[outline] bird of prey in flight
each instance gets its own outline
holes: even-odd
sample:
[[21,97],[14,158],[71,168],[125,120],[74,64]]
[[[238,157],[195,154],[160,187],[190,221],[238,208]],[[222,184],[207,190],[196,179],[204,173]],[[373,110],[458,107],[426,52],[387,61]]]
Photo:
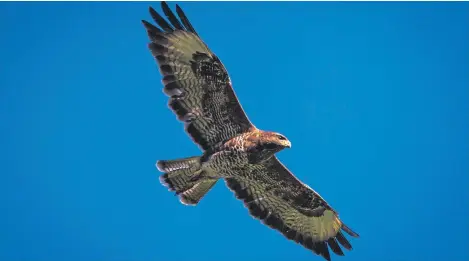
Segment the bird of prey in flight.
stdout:
[[184,123],[185,131],[203,152],[200,156],[170,160],[161,160],[157,162],[157,169],[164,173],[159,177],[162,183],[177,194],[182,203],[188,205],[196,205],[219,180],[223,179],[239,200],[243,201],[251,216],[327,260],[331,260],[329,249],[337,255],[344,255],[342,247],[349,250],[353,248],[343,232],[353,237],[359,236],[341,221],[337,213],[320,195],[293,175],[274,154],[292,145],[283,134],[258,129],[249,120],[235,94],[228,72],[220,60],[202,40],[181,8],[176,4],[176,14],[162,1],[162,9],[166,19],[150,7],[150,14],[157,26],[142,20],[150,41],[148,45],[162,75],[163,90],[169,99],[168,105],[180,121]]

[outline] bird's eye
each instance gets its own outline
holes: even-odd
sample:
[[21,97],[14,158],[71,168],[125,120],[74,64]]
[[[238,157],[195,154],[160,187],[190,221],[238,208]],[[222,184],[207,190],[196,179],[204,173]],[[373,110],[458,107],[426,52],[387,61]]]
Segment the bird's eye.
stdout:
[[280,135],[278,135],[278,139],[281,140],[286,140],[286,138],[284,136]]

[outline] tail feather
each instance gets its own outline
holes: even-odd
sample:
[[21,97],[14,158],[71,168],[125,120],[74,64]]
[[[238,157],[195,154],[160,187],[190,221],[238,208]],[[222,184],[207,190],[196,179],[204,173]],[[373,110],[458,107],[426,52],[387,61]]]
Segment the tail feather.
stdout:
[[207,180],[204,180],[197,183],[191,188],[187,190],[180,194],[180,202],[186,205],[196,205],[206,194],[212,187],[216,184],[217,180],[211,179]]
[[203,171],[201,167],[200,157],[192,157],[176,160],[159,160],[156,165],[159,171],[164,172],[160,177],[160,182],[170,190],[175,192],[178,195],[181,202],[186,205],[196,205],[215,184],[217,180],[211,179],[203,179]]
[[181,169],[196,168],[200,168],[200,157],[189,157],[189,158],[173,160],[162,160],[158,161],[156,165],[159,171],[164,172],[169,172]]

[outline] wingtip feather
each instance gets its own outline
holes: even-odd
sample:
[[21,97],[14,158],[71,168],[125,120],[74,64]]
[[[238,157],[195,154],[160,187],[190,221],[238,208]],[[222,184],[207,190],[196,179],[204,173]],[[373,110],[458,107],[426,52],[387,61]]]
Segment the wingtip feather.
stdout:
[[342,228],[346,233],[352,237],[356,238],[360,237],[358,233],[354,232],[354,231],[344,224],[342,224]]

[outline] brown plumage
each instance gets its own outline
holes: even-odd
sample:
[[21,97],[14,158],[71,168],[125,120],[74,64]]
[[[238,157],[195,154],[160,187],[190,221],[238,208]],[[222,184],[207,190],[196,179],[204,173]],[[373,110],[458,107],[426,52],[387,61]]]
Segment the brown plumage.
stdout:
[[251,123],[242,108],[234,92],[227,71],[219,59],[200,38],[181,8],[176,5],[177,18],[164,1],[161,7],[168,22],[151,7],[149,12],[159,28],[146,21],[142,21],[147,31],[150,41],[149,48],[157,63],[163,78],[164,92],[169,98],[168,105],[184,125],[186,131],[192,139],[203,151],[202,156],[173,160],[157,161],[157,168],[163,173],[160,178],[161,182],[178,195],[182,203],[195,206],[219,179],[224,179],[227,185],[244,204],[251,215],[285,236],[330,261],[329,247],[336,255],[343,255],[342,247],[351,251],[351,245],[342,232],[354,237],[359,237],[339,219],[338,214],[320,195],[296,178],[277,158],[274,154],[285,148],[290,148],[291,144],[285,136],[275,132],[259,130]]

